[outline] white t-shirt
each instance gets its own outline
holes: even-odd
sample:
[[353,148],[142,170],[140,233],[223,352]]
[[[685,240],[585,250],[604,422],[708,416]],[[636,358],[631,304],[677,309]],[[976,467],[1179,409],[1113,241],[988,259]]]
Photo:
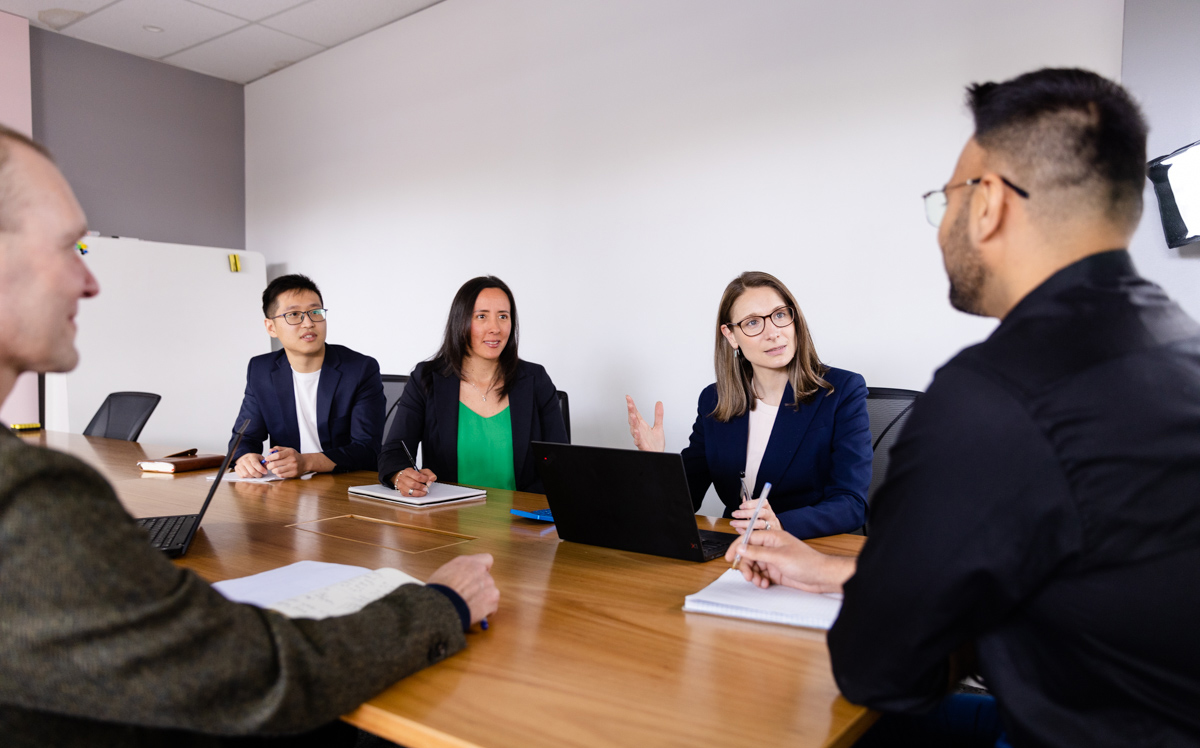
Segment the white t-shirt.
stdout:
[[778,413],[779,405],[771,406],[758,399],[755,409],[749,412],[747,455],[745,467],[745,482],[748,490],[753,494],[762,459],[770,437],[774,422]]
[[293,379],[296,408],[300,438],[299,452],[303,454],[322,453],[317,423],[317,394],[321,370],[310,373],[301,373],[293,370]]

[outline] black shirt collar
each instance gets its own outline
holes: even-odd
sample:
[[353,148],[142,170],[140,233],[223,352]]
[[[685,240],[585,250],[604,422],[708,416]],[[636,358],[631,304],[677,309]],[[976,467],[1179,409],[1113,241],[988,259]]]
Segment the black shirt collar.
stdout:
[[1121,248],[1101,252],[1087,256],[1057,271],[1017,303],[1001,323],[1002,328],[1026,317],[1038,314],[1064,291],[1075,287],[1088,285],[1111,286],[1117,284],[1121,278],[1139,277],[1127,249]]

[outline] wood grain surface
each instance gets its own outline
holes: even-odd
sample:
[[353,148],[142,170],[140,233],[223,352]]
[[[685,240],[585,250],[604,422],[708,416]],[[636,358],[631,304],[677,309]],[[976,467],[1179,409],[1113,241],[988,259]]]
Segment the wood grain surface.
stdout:
[[[487,501],[427,509],[408,509],[347,494],[348,487],[376,482],[374,474],[362,472],[261,485],[233,483],[221,485],[188,554],[176,562],[211,582],[256,573],[304,559],[400,569],[422,579],[457,554],[487,552],[495,557],[494,575],[502,595],[489,631],[470,633],[466,651],[399,682],[345,718],[354,724],[411,748],[478,746],[676,746],[716,745],[847,746],[873,723],[876,715],[841,698],[833,680],[823,632],[682,612],[684,596],[700,590],[729,568],[722,560],[700,564],[559,541],[553,525],[510,515],[509,509],[546,509],[544,496],[489,489]],[[93,465],[112,482],[122,502],[134,517],[197,512],[209,487],[211,470],[176,475],[142,474],[135,462],[166,455],[193,445],[154,446],[51,432],[24,436],[27,441],[68,452]],[[854,556],[864,541],[858,535],[812,540],[812,545],[827,552]],[[731,531],[726,520],[696,517],[702,528]]]

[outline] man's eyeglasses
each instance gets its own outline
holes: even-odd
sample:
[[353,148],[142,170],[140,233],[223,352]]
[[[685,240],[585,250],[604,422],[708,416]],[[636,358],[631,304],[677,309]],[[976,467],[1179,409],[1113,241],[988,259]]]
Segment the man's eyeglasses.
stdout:
[[790,307],[784,306],[776,309],[768,315],[751,315],[736,323],[727,323],[728,326],[739,328],[744,335],[751,337],[759,335],[766,329],[766,320],[770,319],[774,326],[781,328],[791,324],[794,319],[794,310]]
[[[966,186],[973,186],[981,183],[981,178],[976,178],[928,192],[922,195],[927,219],[933,227],[939,227],[946,213],[948,203],[946,193],[950,189]],[[1002,182],[1022,198],[1028,199],[1030,194],[1001,175]]]
[[328,309],[323,308],[319,308],[305,311],[294,311],[273,317],[270,319],[277,319],[281,317],[290,325],[300,325],[306,315],[315,323],[325,321]]

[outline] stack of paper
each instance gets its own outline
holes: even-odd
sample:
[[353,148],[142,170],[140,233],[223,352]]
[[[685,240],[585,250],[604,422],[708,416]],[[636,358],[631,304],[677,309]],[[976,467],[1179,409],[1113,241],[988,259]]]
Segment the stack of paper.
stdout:
[[706,588],[685,598],[684,611],[703,613],[826,630],[832,626],[840,610],[842,599],[840,594],[816,594],[778,585],[763,589],[745,580],[740,571],[730,569]]

